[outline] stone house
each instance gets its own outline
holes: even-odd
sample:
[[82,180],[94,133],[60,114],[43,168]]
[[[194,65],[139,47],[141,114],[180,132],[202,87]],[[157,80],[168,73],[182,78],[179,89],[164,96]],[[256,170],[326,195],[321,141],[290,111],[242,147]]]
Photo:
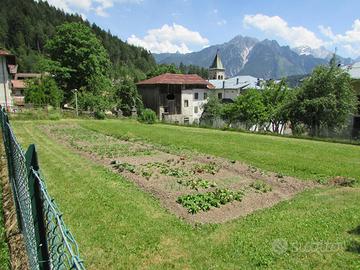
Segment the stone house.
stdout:
[[177,123],[186,124],[198,123],[203,111],[203,105],[207,102],[207,98],[212,90],[214,86],[196,74],[172,74],[166,73],[137,83],[137,89],[142,98],[143,102],[145,108],[149,108],[156,112],[160,120]]

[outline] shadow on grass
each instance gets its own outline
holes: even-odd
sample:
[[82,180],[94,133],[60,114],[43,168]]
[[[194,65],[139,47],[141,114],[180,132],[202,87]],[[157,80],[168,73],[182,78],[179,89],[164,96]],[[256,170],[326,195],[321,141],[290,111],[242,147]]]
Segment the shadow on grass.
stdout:
[[347,246],[346,251],[354,253],[356,253],[360,254],[360,242],[355,240],[351,241]]
[[355,228],[347,232],[350,234],[359,235],[360,235],[360,225]]
[[[360,241],[358,240],[352,240],[347,246],[346,251],[354,253],[356,253],[360,254]],[[360,234],[360,225],[353,229],[348,231],[348,233],[354,235],[359,236]]]

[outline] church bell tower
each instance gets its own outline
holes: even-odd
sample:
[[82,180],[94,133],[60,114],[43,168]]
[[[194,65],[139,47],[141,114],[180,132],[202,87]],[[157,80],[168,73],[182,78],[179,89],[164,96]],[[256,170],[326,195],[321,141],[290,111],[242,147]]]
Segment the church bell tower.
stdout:
[[225,70],[222,63],[219,53],[219,50],[217,50],[217,52],[212,64],[209,68],[209,80],[224,80],[225,78]]

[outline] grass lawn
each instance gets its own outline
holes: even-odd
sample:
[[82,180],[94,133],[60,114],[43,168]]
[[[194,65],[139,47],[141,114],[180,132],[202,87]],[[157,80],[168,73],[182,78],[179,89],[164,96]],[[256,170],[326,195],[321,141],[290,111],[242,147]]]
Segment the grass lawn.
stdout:
[[[335,188],[329,187],[303,192],[290,201],[283,202],[270,209],[265,209],[243,218],[217,225],[190,226],[161,207],[158,201],[118,175],[67,148],[45,135],[37,126],[40,122],[14,122],[15,133],[22,144],[36,143],[39,153],[40,164],[47,181],[49,192],[56,200],[64,214],[64,218],[79,244],[81,253],[88,269],[251,269],[255,268],[290,269],[359,269],[360,236],[357,229],[360,224],[360,188]],[[339,175],[358,178],[360,174],[360,148],[356,146],[237,133],[162,125],[149,126],[130,121],[78,121],[82,126],[119,137],[126,135],[149,140],[155,143],[191,149],[206,153],[244,161],[264,169],[305,178],[329,177]]]
[[9,260],[9,254],[8,245],[5,238],[5,231],[3,215],[3,211],[2,192],[2,187],[0,183],[0,268],[1,270],[10,269]]

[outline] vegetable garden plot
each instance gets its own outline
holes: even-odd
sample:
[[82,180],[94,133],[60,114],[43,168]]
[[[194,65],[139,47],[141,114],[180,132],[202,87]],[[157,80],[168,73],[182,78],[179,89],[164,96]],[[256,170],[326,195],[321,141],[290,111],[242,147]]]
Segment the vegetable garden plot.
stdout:
[[178,216],[191,222],[212,223],[218,223],[246,215],[256,210],[272,206],[280,201],[290,198],[297,193],[303,190],[314,186],[312,182],[303,182],[293,178],[264,172],[254,167],[237,162],[211,156],[205,156],[194,153],[171,150],[137,141],[131,141],[112,137],[83,128],[76,125],[49,125],[41,127],[46,133],[75,150],[79,153],[100,163],[139,185],[144,190],[156,196],[163,205]]

